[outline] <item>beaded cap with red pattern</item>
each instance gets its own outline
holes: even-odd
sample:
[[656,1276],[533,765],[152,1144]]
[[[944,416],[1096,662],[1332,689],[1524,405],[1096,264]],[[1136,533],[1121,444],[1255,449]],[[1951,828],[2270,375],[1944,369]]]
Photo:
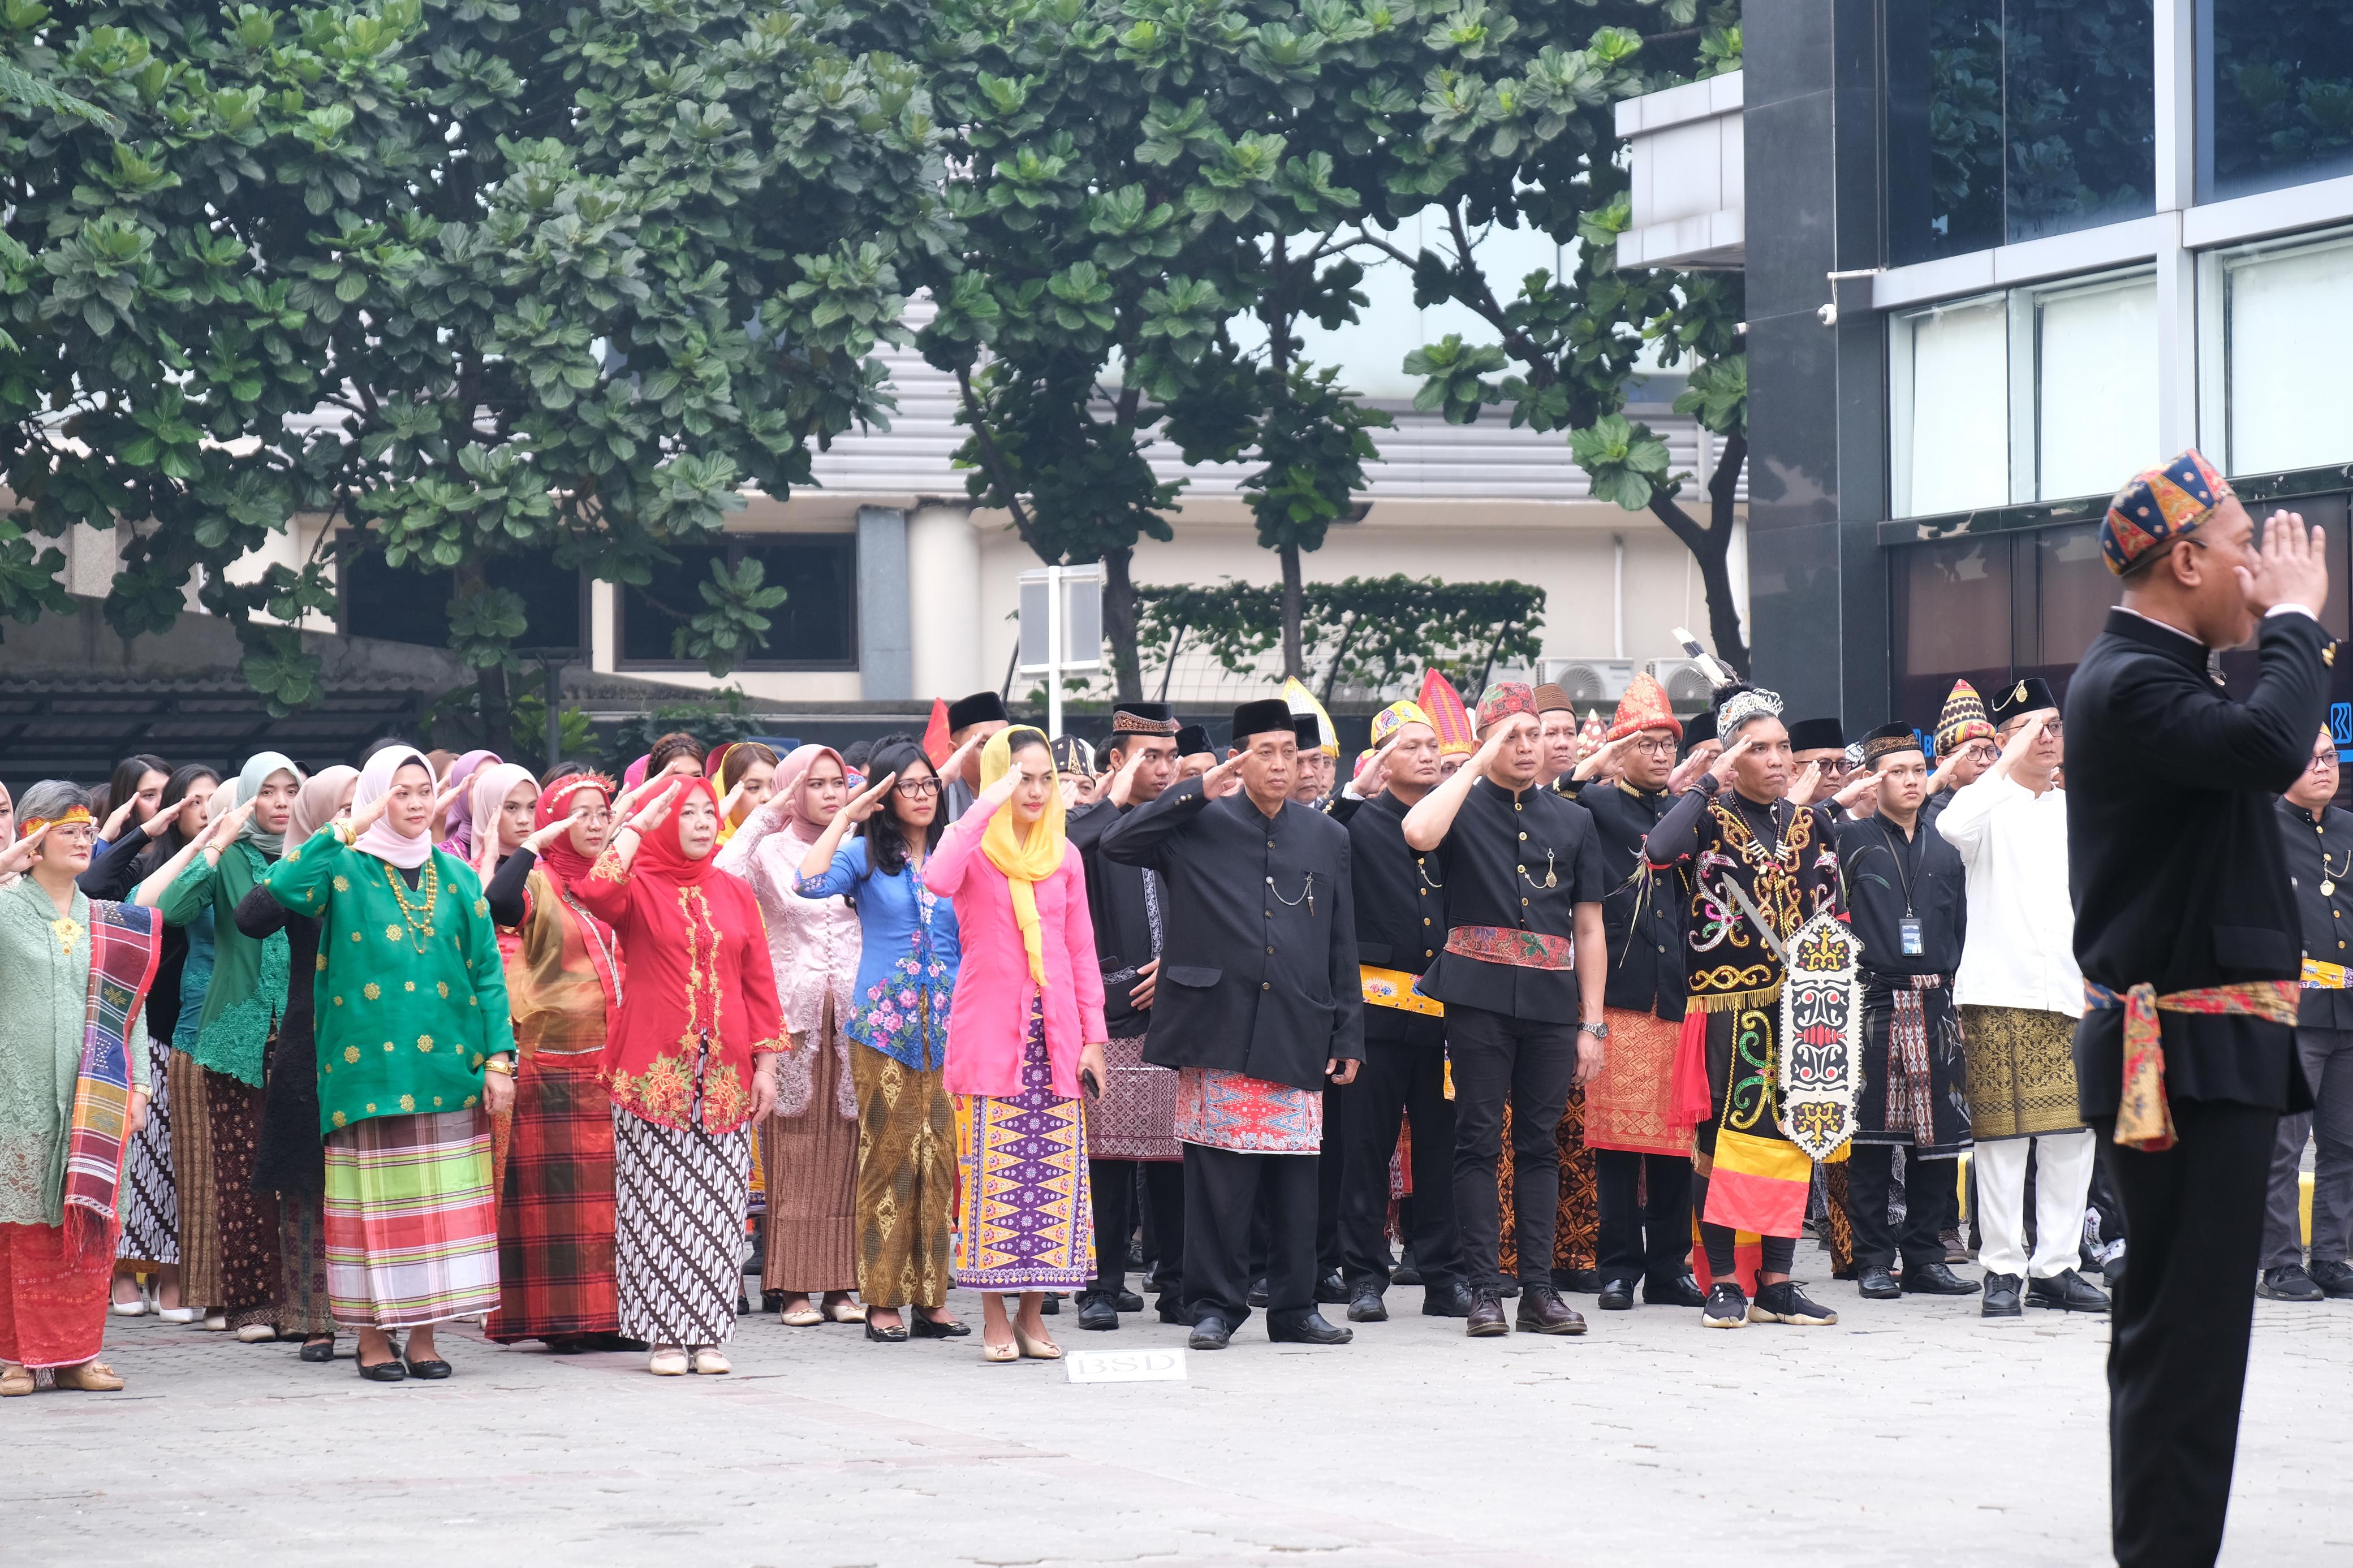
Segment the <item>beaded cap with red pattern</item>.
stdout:
[[2193,447],[2159,465],[2138,473],[2115,494],[2103,520],[2099,534],[2102,551],[2111,573],[2121,576],[2151,552],[2200,528],[2234,492],[2214,467]]

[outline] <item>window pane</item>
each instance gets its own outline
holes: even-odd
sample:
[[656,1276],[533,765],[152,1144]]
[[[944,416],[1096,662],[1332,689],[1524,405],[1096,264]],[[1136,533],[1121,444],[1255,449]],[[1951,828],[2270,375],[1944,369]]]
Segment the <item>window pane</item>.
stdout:
[[626,662],[673,662],[672,634],[703,608],[698,586],[710,578],[712,564],[724,559],[724,547],[671,547],[672,562],[652,563],[649,581],[642,586],[623,584],[617,595],[622,624],[620,658]]
[[2229,421],[2228,464],[2234,473],[2271,472],[2353,460],[2353,380],[2345,368],[2353,363],[2353,237],[2298,250],[2232,258],[2225,262],[2228,310]]
[[2002,191],[2001,0],[1890,0],[1887,7],[1888,221],[1890,260],[1900,265],[1998,246],[2003,239]]
[[2007,239],[2015,243],[2148,214],[2154,210],[2153,0],[2007,0],[2003,44]]
[[2108,569],[2098,544],[2098,524],[2042,530],[2035,535],[2036,569],[2038,574],[2037,662],[2033,671],[2052,679],[2053,672],[2072,668],[2104,626],[2108,609],[2119,599],[2119,582]]
[[2276,0],[2203,0],[2200,6],[2199,115],[2200,197],[2213,200],[2353,173],[2353,30],[2341,5],[2281,3]]
[[343,635],[432,647],[447,647],[450,635],[447,606],[454,595],[454,574],[447,571],[429,573],[389,566],[382,549],[373,545],[343,556],[339,568]]
[[2156,287],[2151,279],[2043,297],[2037,300],[2039,499],[2052,500],[2112,493],[2127,477],[2162,458],[2158,447]]
[[2000,299],[1936,310],[1905,319],[1911,347],[1907,428],[1899,428],[1897,515],[1921,516],[2006,503],[2009,494],[2006,306]]
[[2007,678],[2011,666],[2010,537],[1998,534],[1905,547],[1890,552],[1894,647],[1899,663],[1895,683],[1897,717],[1929,729],[1954,679],[1968,678],[1983,690]]
[[731,542],[725,546],[671,547],[676,563],[654,565],[650,581],[642,587],[624,586],[620,592],[622,662],[674,664],[673,634],[706,607],[700,592],[716,561],[757,560],[763,568],[765,586],[785,588],[786,602],[765,612],[772,625],[759,646],[738,662],[738,668],[856,668],[855,535],[767,536]]
[[485,576],[490,586],[512,591],[523,600],[527,627],[516,646],[522,648],[550,650],[581,647],[581,574],[578,569],[558,569],[552,552],[493,557],[486,564]]

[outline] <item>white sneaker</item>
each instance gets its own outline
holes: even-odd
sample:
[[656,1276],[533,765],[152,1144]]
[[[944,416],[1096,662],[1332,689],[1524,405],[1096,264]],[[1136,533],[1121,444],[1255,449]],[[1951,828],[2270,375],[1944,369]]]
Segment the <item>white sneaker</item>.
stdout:
[[649,1371],[655,1376],[678,1376],[687,1374],[691,1369],[688,1354],[681,1349],[676,1348],[656,1349],[649,1357]]
[[695,1350],[692,1359],[694,1372],[699,1374],[709,1375],[724,1374],[732,1372],[732,1364],[724,1353],[715,1347],[705,1347]]

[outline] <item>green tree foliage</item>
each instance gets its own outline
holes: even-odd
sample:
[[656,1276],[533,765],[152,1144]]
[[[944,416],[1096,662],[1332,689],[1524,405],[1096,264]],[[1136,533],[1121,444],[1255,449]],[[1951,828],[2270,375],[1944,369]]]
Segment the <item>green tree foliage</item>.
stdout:
[[[200,570],[199,602],[238,626],[248,676],[281,711],[315,692],[316,662],[282,622],[332,605],[323,548],[237,584],[225,572],[307,513],[365,531],[391,563],[459,571],[456,644],[500,689],[481,708],[502,721],[509,646],[530,638],[511,595],[482,595],[480,560],[501,552],[555,549],[557,566],[639,583],[670,544],[711,537],[750,483],[779,496],[808,479],[811,453],[854,423],[887,418],[876,342],[896,332],[907,275],[949,242],[937,133],[917,67],[873,46],[891,24],[822,0],[524,8],[507,0],[397,0],[215,7],[0,1],[0,60],[111,117],[121,132],[59,112],[1,111],[0,457],[21,509],[0,544],[0,612],[38,608],[25,537],[126,521],[134,531],[106,613],[125,637],[164,629]],[[718,574],[680,649],[723,670],[777,591]]]
[[[1514,581],[1454,583],[1396,574],[1304,585],[1299,630],[1308,668],[1327,704],[1340,686],[1377,692],[1395,689],[1436,668],[1459,686],[1476,692],[1493,667],[1528,664],[1541,653],[1545,590]],[[1283,638],[1282,590],[1279,585],[1259,586],[1228,580],[1214,586],[1149,586],[1138,589],[1139,627],[1144,643],[1159,650],[1165,670],[1188,647],[1208,652],[1230,673],[1252,673]]]

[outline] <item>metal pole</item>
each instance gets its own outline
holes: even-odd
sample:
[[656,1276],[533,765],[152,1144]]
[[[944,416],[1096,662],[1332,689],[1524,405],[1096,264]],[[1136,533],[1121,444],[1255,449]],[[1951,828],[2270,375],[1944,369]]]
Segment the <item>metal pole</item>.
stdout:
[[1050,739],[1061,733],[1062,715],[1062,695],[1060,688],[1060,673],[1062,659],[1062,567],[1050,565],[1047,569],[1048,605],[1047,609],[1047,642],[1048,732]]
[[1621,533],[1613,535],[1613,658],[1625,658],[1625,592],[1624,585],[1626,546],[1625,536]]

